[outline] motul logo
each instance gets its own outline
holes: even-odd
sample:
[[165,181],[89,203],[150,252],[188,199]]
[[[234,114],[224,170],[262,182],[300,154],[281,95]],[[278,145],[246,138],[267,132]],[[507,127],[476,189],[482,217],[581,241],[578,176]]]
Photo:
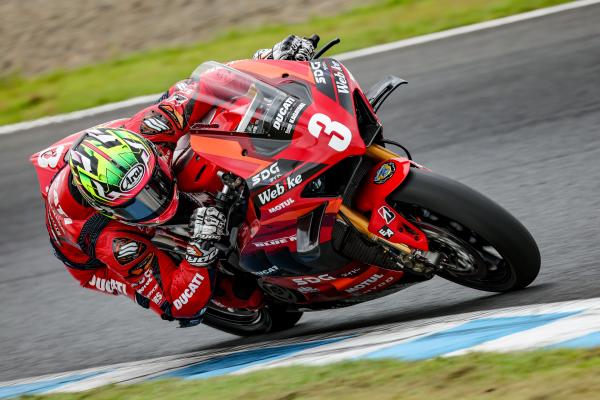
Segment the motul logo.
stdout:
[[145,168],[142,164],[138,163],[125,175],[121,181],[120,185],[120,189],[125,192],[131,191],[133,189],[139,184],[142,179],[144,175]]

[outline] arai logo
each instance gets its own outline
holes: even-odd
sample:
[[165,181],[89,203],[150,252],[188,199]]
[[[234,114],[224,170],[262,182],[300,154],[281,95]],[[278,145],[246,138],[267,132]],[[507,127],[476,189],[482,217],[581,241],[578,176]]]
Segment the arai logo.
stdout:
[[144,175],[145,170],[144,166],[140,163],[138,163],[129,171],[127,173],[123,178],[120,183],[120,189],[125,192],[129,192],[139,184],[142,179]]

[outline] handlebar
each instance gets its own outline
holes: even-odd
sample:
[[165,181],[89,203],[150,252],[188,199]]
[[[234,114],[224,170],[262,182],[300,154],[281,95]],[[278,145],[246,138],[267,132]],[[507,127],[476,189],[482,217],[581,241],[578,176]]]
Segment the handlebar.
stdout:
[[[317,51],[313,57],[313,59],[317,59],[319,58],[332,47],[340,43],[342,41],[338,38],[335,38],[329,42],[318,51]],[[313,44],[316,49],[316,47],[320,39],[319,35],[314,34],[309,38],[307,39],[310,40]]]

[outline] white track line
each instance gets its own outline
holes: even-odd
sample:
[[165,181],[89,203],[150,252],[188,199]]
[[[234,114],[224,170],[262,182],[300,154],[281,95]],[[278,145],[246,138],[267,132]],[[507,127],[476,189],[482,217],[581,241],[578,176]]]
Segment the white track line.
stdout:
[[[447,38],[470,33],[537,18],[583,7],[600,4],[600,0],[580,0],[572,2],[492,20],[434,33],[349,52],[336,55],[335,58],[343,61],[367,56]],[[158,98],[159,94],[153,94],[132,98],[127,100],[87,109],[14,124],[0,126],[0,135],[6,135],[29,129],[80,119],[132,106],[147,104]]]
[[[284,357],[270,361],[266,359],[258,365],[252,363],[232,373],[241,374],[266,368],[295,365],[319,365],[339,361],[364,357],[376,350],[399,344],[449,329],[469,322],[488,318],[519,317],[570,312],[578,312],[578,314],[535,328],[524,330],[520,332],[473,346],[467,349],[444,354],[444,356],[458,355],[471,351],[499,351],[520,350],[545,346],[598,331],[600,327],[600,298],[542,304],[538,304],[472,312],[404,322],[340,333],[352,336],[338,342],[334,342],[303,350]],[[38,385],[57,378],[67,379],[75,375],[96,374],[54,387],[48,388],[45,392],[69,392],[87,390],[109,384],[133,383],[164,376],[165,373],[203,361],[214,360],[220,356],[236,354],[248,350],[265,349],[323,339],[314,337],[301,339],[288,339],[211,351],[203,351],[107,366],[6,382],[0,382],[0,389],[18,385]]]

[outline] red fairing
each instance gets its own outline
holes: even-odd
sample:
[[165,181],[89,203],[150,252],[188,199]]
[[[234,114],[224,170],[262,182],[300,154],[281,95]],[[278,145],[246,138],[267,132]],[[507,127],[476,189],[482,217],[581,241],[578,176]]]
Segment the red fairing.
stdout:
[[372,213],[369,225],[369,231],[393,243],[404,243],[411,247],[427,251],[428,245],[426,236],[423,232],[397,212],[387,203],[386,199],[394,190],[400,186],[409,173],[411,164],[410,160],[403,158],[395,158],[377,163],[371,170],[359,190],[359,194],[356,198],[355,203],[358,210]]
[[[313,62],[277,61],[268,60],[254,61],[243,60],[228,64],[275,87],[284,87],[293,79],[304,82],[310,90],[311,101],[302,99],[284,101],[280,113],[287,112],[294,120],[293,127],[281,142],[281,148],[268,154],[257,147],[255,140],[263,137],[232,132],[240,121],[240,116],[229,110],[248,107],[248,102],[238,97],[235,104],[224,111],[218,111],[210,122],[215,128],[205,128],[194,131],[191,137],[191,146],[200,157],[247,180],[252,193],[253,207],[249,207],[247,218],[250,229],[241,237],[240,244],[244,251],[254,251],[264,242],[281,237],[294,235],[298,218],[326,203],[325,220],[333,221],[341,203],[340,198],[306,197],[300,195],[314,177],[349,157],[364,155],[366,148],[364,142],[357,133],[358,128],[354,110],[353,93],[360,88],[340,62],[328,59]],[[319,241],[324,242],[331,240],[331,224],[323,224]],[[295,242],[291,240],[287,245],[292,252],[296,251]],[[327,74],[326,84],[322,84],[325,74]],[[257,243],[245,247],[251,241]],[[289,109],[285,103],[290,101]]]
[[42,196],[46,198],[50,184],[53,179],[66,163],[65,157],[74,141],[79,137],[80,133],[76,133],[66,137],[55,143],[49,147],[34,154],[30,157],[30,161],[35,167]]
[[394,271],[358,263],[352,263],[339,270],[321,274],[305,276],[283,277],[265,277],[263,281],[287,288],[293,291],[301,293],[304,297],[300,302],[305,304],[339,300],[354,297],[358,297],[386,289],[399,282],[404,274],[402,271]]

